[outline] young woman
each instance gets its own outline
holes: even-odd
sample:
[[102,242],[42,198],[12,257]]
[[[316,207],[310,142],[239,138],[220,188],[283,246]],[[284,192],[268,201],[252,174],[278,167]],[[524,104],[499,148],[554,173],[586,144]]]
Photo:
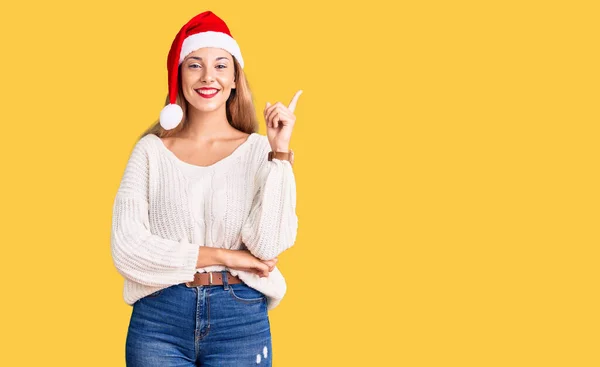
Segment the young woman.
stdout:
[[167,60],[169,93],[158,122],[142,135],[132,150],[114,202],[111,238],[111,253],[116,268],[125,280],[123,294],[126,303],[133,306],[126,342],[126,362],[128,366],[272,366],[271,336],[268,311],[278,305],[286,292],[286,283],[276,264],[278,255],[294,244],[297,232],[295,176],[292,169],[293,153],[289,146],[295,119],[293,112],[301,90],[293,98],[289,106],[268,103],[263,111],[268,135],[260,136],[250,90],[243,71],[244,64],[239,47],[223,21],[208,10],[196,16],[183,26],[174,39]]

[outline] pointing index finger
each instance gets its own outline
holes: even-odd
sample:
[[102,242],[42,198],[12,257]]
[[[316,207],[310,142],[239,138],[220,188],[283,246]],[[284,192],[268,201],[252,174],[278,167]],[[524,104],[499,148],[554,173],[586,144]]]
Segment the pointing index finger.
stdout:
[[297,102],[299,97],[302,93],[304,91],[300,90],[294,95],[288,107],[289,110],[293,113],[296,107]]

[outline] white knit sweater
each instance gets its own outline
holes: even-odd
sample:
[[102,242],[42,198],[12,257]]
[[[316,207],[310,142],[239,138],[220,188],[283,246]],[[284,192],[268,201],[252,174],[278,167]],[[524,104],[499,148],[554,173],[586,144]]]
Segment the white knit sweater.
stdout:
[[277,306],[286,292],[286,282],[277,267],[264,279],[250,272],[232,269],[219,265],[195,268],[201,246],[215,247],[235,250],[247,249],[256,257],[265,260],[274,258],[294,244],[296,238],[298,222],[296,214],[296,187],[294,174],[290,162],[276,159],[268,161],[267,157],[271,148],[266,136],[254,132],[233,153],[210,166],[198,166],[184,162],[168,149],[157,135],[147,134],[134,145],[114,201],[111,237],[111,253],[115,267],[124,278],[123,298],[129,306],[142,297],[169,286],[193,280],[195,272],[228,270],[249,285],[266,295],[268,311]]

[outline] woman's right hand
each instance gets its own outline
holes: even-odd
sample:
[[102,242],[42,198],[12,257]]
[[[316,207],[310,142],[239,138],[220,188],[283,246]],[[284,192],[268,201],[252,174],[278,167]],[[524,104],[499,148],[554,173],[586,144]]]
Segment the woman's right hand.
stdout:
[[277,257],[270,260],[261,260],[256,257],[248,250],[227,250],[225,258],[224,265],[233,269],[252,272],[262,277],[268,277],[270,272],[273,270],[278,260]]

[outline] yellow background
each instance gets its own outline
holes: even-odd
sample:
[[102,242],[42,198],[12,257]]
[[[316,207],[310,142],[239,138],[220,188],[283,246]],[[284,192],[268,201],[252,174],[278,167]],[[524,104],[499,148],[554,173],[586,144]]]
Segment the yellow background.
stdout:
[[274,366],[600,366],[598,281],[599,209],[598,140],[599,106],[598,7],[591,1],[378,1],[360,3],[315,1],[146,2],[15,2],[1,5],[2,159],[2,349],[0,366],[124,366],[124,345],[131,308],[122,301],[122,279],[113,266],[109,249],[112,203],[136,136],[156,120],[167,94],[166,57],[174,35],[193,16],[209,8],[225,20],[241,47],[263,134],[262,109],[266,102],[288,102],[299,88],[305,91],[298,101],[292,147],[296,153],[299,230],[296,245],[280,257],[279,266],[289,284],[285,299],[271,314]]

